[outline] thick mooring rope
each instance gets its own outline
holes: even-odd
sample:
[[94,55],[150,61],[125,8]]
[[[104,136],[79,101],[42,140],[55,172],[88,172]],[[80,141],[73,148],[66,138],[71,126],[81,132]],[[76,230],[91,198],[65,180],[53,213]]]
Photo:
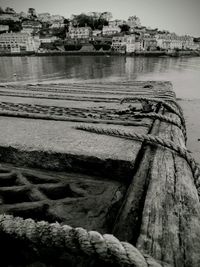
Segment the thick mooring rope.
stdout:
[[190,166],[193,173],[194,180],[196,185],[199,184],[198,180],[200,180],[200,169],[198,165],[185,148],[183,148],[170,140],[166,140],[157,136],[152,135],[148,134],[140,134],[133,132],[126,132],[119,130],[121,131],[114,129],[107,129],[94,127],[90,126],[81,125],[74,128],[77,128],[75,129],[91,132],[93,133],[107,135],[117,137],[134,140],[138,140],[142,142],[145,141],[149,144],[154,145],[161,145],[161,146],[169,149],[177,153],[187,161]]
[[[183,126],[185,127],[185,120],[183,114],[183,112],[181,108],[178,104],[174,99],[164,100],[158,98],[142,97],[133,97],[129,98],[123,98],[120,103],[122,103],[121,104],[126,102],[143,101],[152,102],[162,104],[162,106],[166,108],[169,112],[170,111],[175,114],[179,117]],[[176,107],[175,107],[171,104],[168,102],[172,102]]]
[[181,130],[184,136],[186,142],[187,140],[187,135],[185,127],[177,120],[168,116],[156,113],[157,112],[151,112],[149,113],[145,113],[135,114],[134,117],[139,118],[143,118],[158,119],[164,122],[167,122],[176,126]]
[[0,215],[0,233],[2,232],[20,240],[24,240],[28,241],[32,244],[35,245],[39,244],[47,248],[59,248],[70,251],[76,254],[81,252],[91,257],[93,256],[98,259],[122,266],[146,267],[150,266],[161,267],[155,260],[149,257],[150,264],[148,264],[148,255],[143,256],[138,249],[129,243],[125,242],[120,242],[117,238],[112,235],[108,234],[101,235],[99,232],[93,231],[88,231],[82,228],[73,228],[67,225],[62,226],[58,223],[49,223],[45,221],[36,222],[32,219],[24,219],[19,217],[15,217],[11,215]]

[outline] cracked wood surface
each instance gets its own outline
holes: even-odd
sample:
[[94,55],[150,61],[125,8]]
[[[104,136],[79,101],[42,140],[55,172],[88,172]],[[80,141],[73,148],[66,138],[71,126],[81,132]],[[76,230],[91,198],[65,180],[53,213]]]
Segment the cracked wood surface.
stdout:
[[[196,188],[194,184],[192,172],[187,162],[181,157],[167,149],[159,147],[155,148],[147,146],[141,158],[140,164],[133,178],[133,180],[127,192],[126,198],[118,214],[113,233],[121,239],[129,241],[136,245],[138,249],[158,260],[176,267],[183,266],[200,266],[200,204]],[[180,146],[185,147],[183,135],[179,128],[170,124],[156,120],[151,133],[156,135],[162,138],[171,140]],[[165,111],[164,115],[177,119],[176,115]]]
[[[137,243],[137,247],[153,256],[154,258],[168,262],[173,266],[200,266],[200,205],[198,195],[193,180],[193,176],[190,168],[185,160],[177,155],[165,149],[157,148],[154,158],[150,174],[149,185],[147,191],[142,217],[142,221],[140,235]],[[161,122],[158,133],[159,137],[170,139],[177,144],[184,146],[184,139],[180,130],[175,126]],[[176,115],[170,114],[171,117],[176,117]],[[168,116],[167,112],[164,113]]]

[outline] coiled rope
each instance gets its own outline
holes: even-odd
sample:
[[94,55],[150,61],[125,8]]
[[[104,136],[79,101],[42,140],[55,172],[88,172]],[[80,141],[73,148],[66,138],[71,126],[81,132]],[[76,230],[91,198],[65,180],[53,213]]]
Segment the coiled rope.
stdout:
[[[98,259],[116,264],[122,266],[148,267],[149,265],[157,267],[162,267],[153,259],[145,254],[144,257],[138,249],[129,243],[125,242],[120,242],[117,238],[112,235],[108,234],[101,235],[99,232],[93,231],[88,231],[82,228],[73,228],[67,225],[62,226],[58,223],[49,223],[45,221],[36,222],[32,219],[24,219],[19,217],[15,217],[11,215],[0,215],[0,231],[19,240],[27,240],[35,245],[39,244],[46,247],[61,248],[77,253],[83,252],[86,255],[93,256]],[[149,258],[149,264],[148,264],[148,256]]]
[[[186,125],[185,120],[183,114],[183,112],[181,108],[178,104],[174,99],[163,100],[158,98],[159,99],[154,98],[144,97],[133,97],[129,98],[123,98],[120,103],[122,104],[126,102],[143,101],[152,102],[162,104],[162,106],[166,108],[169,112],[170,111],[175,114],[179,117],[184,128],[186,128]],[[172,102],[175,106],[175,107],[171,104],[167,102]]]
[[140,134],[133,132],[125,132],[120,130],[114,129],[107,129],[94,127],[90,126],[81,125],[74,128],[94,133],[106,135],[123,138],[125,139],[136,140],[143,142],[144,141],[151,145],[161,145],[161,146],[169,149],[177,153],[187,161],[192,171],[194,179],[195,184],[199,187],[200,183],[200,169],[198,165],[185,148],[183,148],[170,140],[166,140],[161,138],[160,137],[148,134]]

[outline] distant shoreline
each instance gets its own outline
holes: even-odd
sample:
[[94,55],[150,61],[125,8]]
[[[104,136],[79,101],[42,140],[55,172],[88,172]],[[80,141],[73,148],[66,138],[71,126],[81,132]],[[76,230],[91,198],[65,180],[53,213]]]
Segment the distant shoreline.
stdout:
[[134,56],[132,57],[139,56],[156,56],[160,57],[161,56],[172,57],[193,56],[200,56],[200,51],[175,51],[171,52],[161,51],[138,51],[134,53],[118,53],[110,51],[99,51],[101,52],[95,51],[90,51],[86,52],[82,51],[56,51],[54,52],[42,52],[44,53],[34,52],[6,53],[0,53],[0,57],[16,57],[37,56],[69,56],[74,55],[74,56],[78,55],[83,56]]

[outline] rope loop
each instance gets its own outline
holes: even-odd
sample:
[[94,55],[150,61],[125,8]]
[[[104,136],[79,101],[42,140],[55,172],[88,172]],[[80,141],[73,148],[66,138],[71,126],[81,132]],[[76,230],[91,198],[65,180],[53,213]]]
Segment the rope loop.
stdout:
[[179,117],[184,128],[186,128],[186,125],[185,120],[183,114],[183,112],[181,108],[175,100],[173,99],[164,100],[159,98],[143,97],[133,97],[129,98],[124,98],[119,102],[122,104],[126,102],[143,101],[145,101],[155,103],[162,104],[162,106],[166,108],[169,111],[175,114]]

